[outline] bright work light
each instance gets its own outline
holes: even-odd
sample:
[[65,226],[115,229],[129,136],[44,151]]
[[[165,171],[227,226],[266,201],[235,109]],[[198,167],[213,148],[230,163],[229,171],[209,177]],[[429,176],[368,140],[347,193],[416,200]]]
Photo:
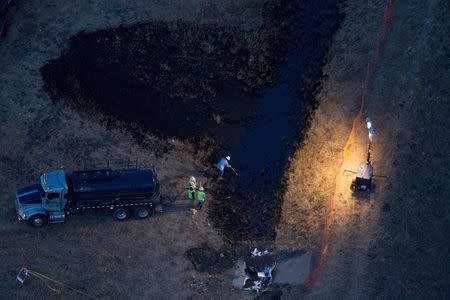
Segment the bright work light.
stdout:
[[374,130],[372,126],[372,122],[370,118],[368,117],[367,116],[366,121],[365,119],[367,125],[369,138],[370,142],[373,142],[374,135],[374,133],[375,135]]
[[370,118],[368,117],[366,118],[367,128],[370,129],[372,128],[372,122]]

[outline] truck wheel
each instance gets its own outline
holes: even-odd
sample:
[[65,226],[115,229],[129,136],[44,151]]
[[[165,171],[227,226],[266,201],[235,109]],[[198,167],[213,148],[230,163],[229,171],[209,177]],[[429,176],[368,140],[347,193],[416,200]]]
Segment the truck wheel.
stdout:
[[37,228],[43,227],[46,223],[47,225],[47,216],[40,214],[42,215],[36,215],[30,218],[29,221],[30,225]]
[[142,207],[138,207],[135,211],[135,217],[139,219],[145,219],[149,217],[152,213],[152,210],[150,208],[143,206]]
[[122,221],[128,219],[130,214],[128,210],[123,208],[119,208],[117,209],[116,209],[113,215],[116,220]]

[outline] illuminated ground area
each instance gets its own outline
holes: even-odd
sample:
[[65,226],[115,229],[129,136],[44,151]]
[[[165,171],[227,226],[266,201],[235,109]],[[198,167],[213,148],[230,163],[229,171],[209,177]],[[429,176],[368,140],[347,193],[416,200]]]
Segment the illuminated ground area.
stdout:
[[[369,95],[364,114],[372,116],[377,132],[372,154],[375,173],[389,178],[375,178],[376,188],[368,197],[356,197],[349,188],[352,177],[344,174],[343,169],[355,169],[364,160],[367,143],[367,129],[361,123],[350,157],[342,164],[342,152],[361,99],[361,85],[384,9],[386,1],[377,1],[366,6],[354,6],[350,3],[348,9],[352,12],[335,38],[334,59],[327,67],[326,73],[330,75],[319,98],[321,103],[305,141],[296,154],[287,177],[289,187],[285,199],[282,221],[278,231],[277,246],[284,248],[304,247],[318,250],[327,207],[336,193],[336,198],[325,265],[310,296],[346,298],[399,297],[414,298],[426,294],[439,298],[448,295],[448,275],[444,261],[449,245],[444,233],[448,231],[448,207],[446,203],[449,193],[447,172],[444,166],[448,164],[449,143],[448,130],[442,127],[450,111],[447,100],[449,90],[444,83],[450,74],[442,62],[448,50],[444,36],[449,24],[444,15],[445,1],[402,3],[394,2],[394,20],[381,50],[378,68],[369,87]],[[349,44],[345,36],[351,32],[359,43]],[[368,29],[363,31],[355,30],[360,26]]]

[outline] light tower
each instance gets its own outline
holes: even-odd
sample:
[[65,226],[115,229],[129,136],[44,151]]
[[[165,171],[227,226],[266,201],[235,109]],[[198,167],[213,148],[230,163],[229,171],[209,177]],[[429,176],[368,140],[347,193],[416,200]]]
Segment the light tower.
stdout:
[[371,120],[368,116],[365,121],[367,126],[368,132],[368,139],[369,137],[367,152],[367,159],[366,163],[361,164],[357,172],[356,171],[356,176],[352,183],[352,188],[363,191],[369,191],[372,189],[373,167],[371,164],[371,146],[375,135]]

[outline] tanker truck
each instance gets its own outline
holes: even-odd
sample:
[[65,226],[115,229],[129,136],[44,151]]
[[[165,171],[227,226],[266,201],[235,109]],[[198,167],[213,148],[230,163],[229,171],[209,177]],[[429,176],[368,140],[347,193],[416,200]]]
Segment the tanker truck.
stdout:
[[112,215],[114,219],[121,221],[128,219],[132,215],[138,219],[144,219],[148,217],[155,211],[162,211],[160,200],[159,184],[156,173],[154,169],[122,169],[118,170],[106,169],[79,171],[75,171],[68,175],[61,169],[46,173],[41,175],[37,184],[19,189],[16,193],[15,205],[17,216],[20,221],[27,221],[32,227],[41,227],[49,223],[60,223],[66,221],[68,216],[84,214],[100,213]]

